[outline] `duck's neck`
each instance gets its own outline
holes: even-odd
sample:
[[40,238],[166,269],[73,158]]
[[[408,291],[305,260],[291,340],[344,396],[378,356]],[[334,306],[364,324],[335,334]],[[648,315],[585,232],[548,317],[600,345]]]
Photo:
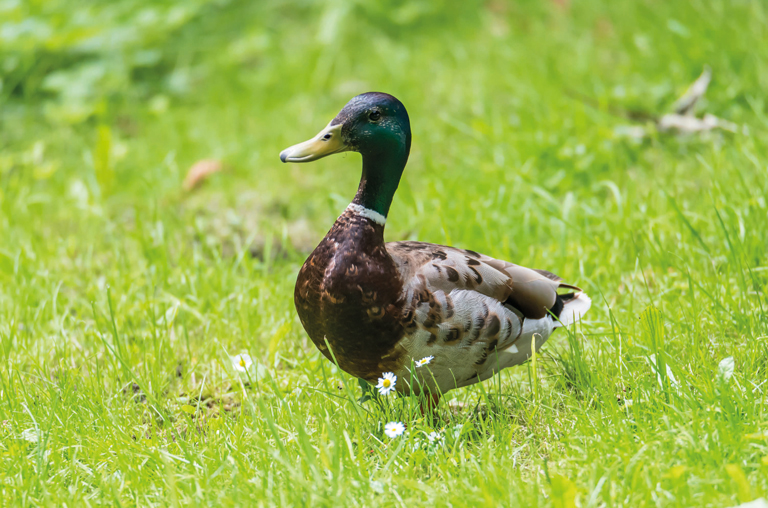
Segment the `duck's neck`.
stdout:
[[358,190],[349,208],[383,225],[386,220],[393,198],[398,186],[408,158],[408,149],[404,146],[398,150],[377,152],[369,154],[363,154],[363,166],[362,175]]

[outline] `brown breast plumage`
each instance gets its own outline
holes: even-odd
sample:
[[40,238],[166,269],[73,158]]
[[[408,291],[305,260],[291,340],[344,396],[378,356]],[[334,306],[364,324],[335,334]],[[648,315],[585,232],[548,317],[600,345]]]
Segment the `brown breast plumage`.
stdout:
[[309,336],[324,355],[331,360],[335,359],[343,370],[355,376],[374,382],[382,372],[398,370],[404,360],[396,344],[404,334],[401,316],[403,305],[402,292],[403,284],[397,266],[384,248],[382,226],[366,218],[346,211],[336,222],[324,239],[308,258],[299,272],[294,295],[298,315]]

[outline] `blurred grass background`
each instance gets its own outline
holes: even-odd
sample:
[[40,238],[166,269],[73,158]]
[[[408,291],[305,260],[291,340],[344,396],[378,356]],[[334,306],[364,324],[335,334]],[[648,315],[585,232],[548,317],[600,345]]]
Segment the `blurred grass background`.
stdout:
[[[0,499],[17,506],[73,504],[349,505],[728,506],[768,494],[768,418],[766,414],[768,225],[768,6],[759,0],[670,2],[656,1],[256,1],[223,0],[78,2],[2,0],[0,9]],[[296,318],[291,295],[298,267],[355,193],[360,157],[349,153],[308,165],[281,165],[280,149],[313,136],[354,95],[371,90],[391,92],[407,105],[414,133],[412,156],[390,214],[386,237],[448,243],[556,273],[588,290],[596,303],[577,335],[555,334],[538,366],[513,369],[491,383],[450,393],[464,410],[441,406],[443,424],[424,421],[407,399],[358,412],[343,387],[344,378],[314,350]],[[657,132],[653,124],[708,64],[714,81],[697,108],[733,122],[739,129],[683,136]],[[199,159],[221,160],[225,168],[192,193],[181,189],[186,170]],[[250,383],[233,371],[228,355],[248,351],[260,365]],[[382,424],[393,418],[408,423],[408,436],[392,442],[382,435]],[[446,446],[425,446],[423,434],[445,424]]]

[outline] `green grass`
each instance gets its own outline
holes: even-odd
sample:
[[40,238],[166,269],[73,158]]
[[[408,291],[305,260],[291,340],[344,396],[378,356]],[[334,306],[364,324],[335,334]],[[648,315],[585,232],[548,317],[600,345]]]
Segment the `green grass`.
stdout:
[[[731,506],[768,494],[768,211],[768,10],[763,2],[722,0],[681,2],[574,0],[570,6],[535,2],[383,2],[219,2],[147,3],[123,0],[72,7],[54,2],[0,3],[0,311],[0,505],[415,506]],[[447,243],[554,272],[589,291],[595,304],[580,328],[554,334],[537,359],[478,386],[451,392],[440,405],[435,427],[408,398],[357,404],[360,387],[321,356],[301,328],[292,303],[293,286],[300,264],[352,197],[359,177],[359,155],[334,156],[310,165],[281,165],[279,150],[314,135],[353,95],[370,90],[390,91],[408,106],[414,132],[412,156],[390,214],[386,237]],[[663,114],[707,64],[715,77],[700,109],[738,123],[739,131],[682,137],[654,132],[641,141],[622,137],[616,128],[632,123],[614,109]],[[191,194],[180,190],[186,169],[200,158],[219,158],[228,168]],[[248,379],[234,371],[227,355],[248,351],[259,363]],[[383,436],[383,423],[404,420],[409,433],[393,440]],[[82,42],[100,33],[134,35],[93,45]],[[445,444],[429,446],[424,434],[444,426]],[[718,375],[719,363],[733,356],[734,375]],[[10,26],[30,29],[16,37]]]

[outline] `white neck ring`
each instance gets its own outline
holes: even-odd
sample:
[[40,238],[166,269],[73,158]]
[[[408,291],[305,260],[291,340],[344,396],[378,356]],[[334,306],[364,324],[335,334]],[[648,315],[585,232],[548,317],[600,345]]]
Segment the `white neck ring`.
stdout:
[[386,223],[386,217],[383,215],[375,211],[358,204],[350,203],[346,209],[350,211],[355,214],[369,219],[377,224],[384,226]]

